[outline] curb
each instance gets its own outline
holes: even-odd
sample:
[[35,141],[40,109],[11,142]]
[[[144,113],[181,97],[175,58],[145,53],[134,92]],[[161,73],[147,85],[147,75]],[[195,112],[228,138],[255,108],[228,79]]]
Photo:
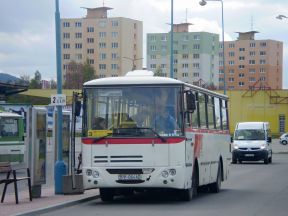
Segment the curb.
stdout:
[[65,207],[69,207],[74,205],[79,204],[90,201],[96,199],[100,198],[100,195],[94,195],[96,196],[92,196],[84,198],[77,200],[69,201],[59,204],[49,206],[45,208],[38,209],[26,212],[18,214],[15,214],[15,216],[38,216],[36,215],[47,213],[52,211],[61,209]]

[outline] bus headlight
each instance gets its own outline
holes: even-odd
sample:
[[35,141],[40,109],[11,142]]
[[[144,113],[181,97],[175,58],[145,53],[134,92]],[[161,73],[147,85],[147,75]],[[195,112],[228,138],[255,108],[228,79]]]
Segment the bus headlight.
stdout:
[[96,170],[95,170],[92,172],[92,176],[95,178],[99,178],[100,175],[98,171]]
[[86,175],[89,176],[93,175],[92,174],[92,170],[91,169],[87,169],[86,171]]
[[176,174],[176,170],[175,169],[171,169],[170,168],[169,173],[171,176],[175,176]]
[[161,174],[163,178],[167,178],[169,176],[169,172],[166,170],[165,170],[161,172]]

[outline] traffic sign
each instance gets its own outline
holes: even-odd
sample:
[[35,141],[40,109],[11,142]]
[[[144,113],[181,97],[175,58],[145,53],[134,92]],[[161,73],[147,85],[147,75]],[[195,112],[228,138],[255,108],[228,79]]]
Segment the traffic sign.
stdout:
[[58,94],[54,95],[51,95],[51,105],[58,106],[65,106],[66,104],[66,95],[64,94]]

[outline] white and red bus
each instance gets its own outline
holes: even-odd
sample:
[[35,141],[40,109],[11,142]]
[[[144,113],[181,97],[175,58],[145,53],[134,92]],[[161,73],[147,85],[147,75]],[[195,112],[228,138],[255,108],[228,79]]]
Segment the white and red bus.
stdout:
[[124,194],[130,191],[144,189],[174,189],[183,200],[191,200],[197,193],[198,186],[207,186],[211,192],[219,192],[222,181],[226,180],[229,172],[228,168],[231,161],[230,140],[228,121],[228,97],[175,79],[153,76],[153,72],[138,70],[129,72],[123,77],[102,78],[86,82],[83,87],[83,126],[82,149],[82,166],[84,185],[84,189],[99,188],[101,199],[105,201],[112,200],[115,195]]

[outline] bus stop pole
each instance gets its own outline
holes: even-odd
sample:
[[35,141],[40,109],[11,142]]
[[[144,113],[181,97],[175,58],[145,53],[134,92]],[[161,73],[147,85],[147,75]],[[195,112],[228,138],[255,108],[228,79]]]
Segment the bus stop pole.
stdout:
[[[55,164],[54,181],[55,179],[55,194],[63,194],[63,180],[62,176],[66,174],[66,166],[62,158],[62,118],[63,120],[62,111],[62,106],[57,106],[57,160]],[[61,69],[62,65],[61,60],[61,33],[59,5],[59,0],[55,0],[55,7],[56,5],[55,17],[56,47],[56,51],[57,73],[57,94],[62,94],[62,73]]]

